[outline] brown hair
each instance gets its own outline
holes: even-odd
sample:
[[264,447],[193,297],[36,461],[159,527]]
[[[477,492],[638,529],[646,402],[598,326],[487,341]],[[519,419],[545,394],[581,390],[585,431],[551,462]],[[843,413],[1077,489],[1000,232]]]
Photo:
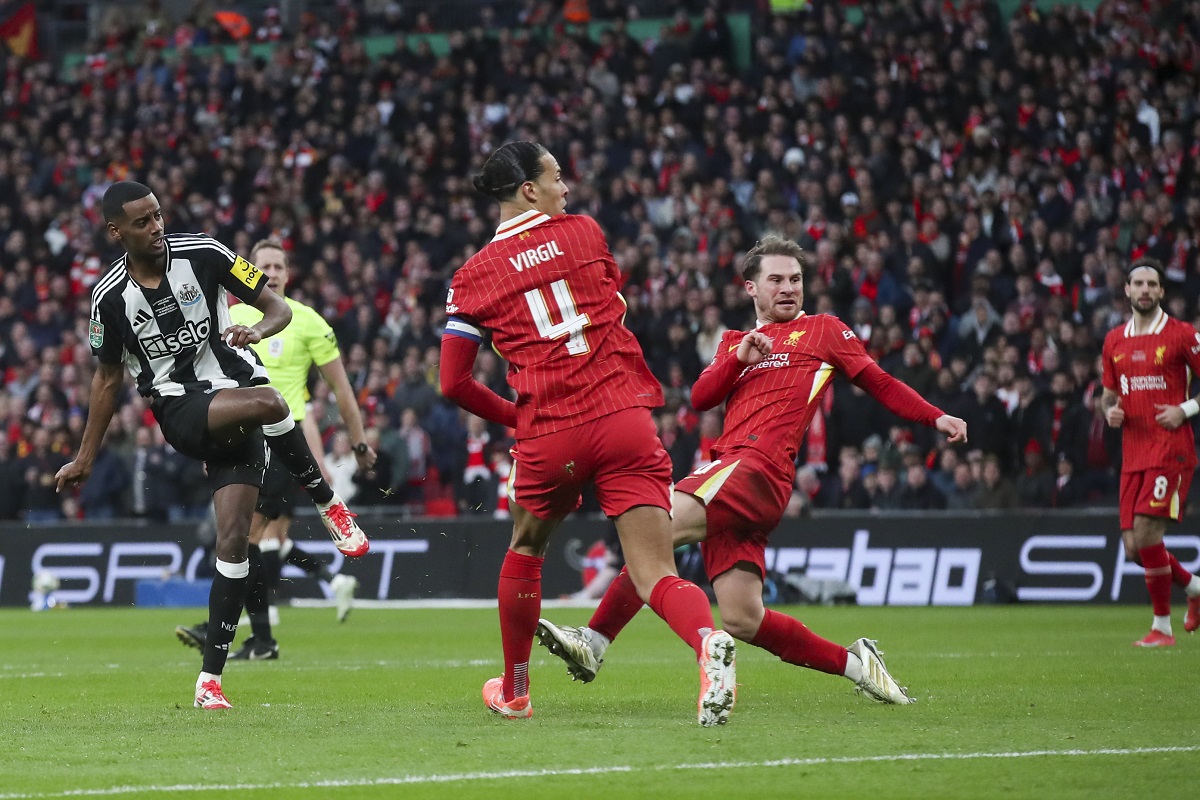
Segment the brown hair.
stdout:
[[270,248],[280,250],[284,256],[284,267],[290,267],[289,257],[286,250],[281,242],[271,239],[262,239],[255,243],[250,250],[250,260],[253,264],[257,259],[257,254],[261,249]]
[[795,242],[775,234],[769,234],[761,239],[746,255],[743,261],[742,272],[743,279],[749,281],[756,280],[761,268],[761,262],[765,256],[778,255],[793,257],[800,265],[802,273],[806,263],[806,255],[804,250]]
[[1162,263],[1153,257],[1143,256],[1132,263],[1126,274],[1126,284],[1130,283],[1133,270],[1145,268],[1149,268],[1153,270],[1157,273],[1160,287],[1166,288],[1166,272]]

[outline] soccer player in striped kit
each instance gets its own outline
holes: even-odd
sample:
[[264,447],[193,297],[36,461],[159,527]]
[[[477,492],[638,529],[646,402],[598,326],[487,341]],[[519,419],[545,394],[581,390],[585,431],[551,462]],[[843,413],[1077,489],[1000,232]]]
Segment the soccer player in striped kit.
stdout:
[[[201,670],[195,686],[194,706],[207,710],[231,708],[220,680],[238,624],[251,568],[247,553],[250,523],[270,451],[306,489],[339,550],[354,557],[367,552],[368,542],[343,502],[325,482],[300,429],[280,393],[267,385],[266,370],[246,347],[281,331],[293,316],[286,302],[269,290],[259,268],[206,235],[167,234],[159,202],[147,185],[123,180],[107,188],[101,204],[110,236],[127,251],[93,287],[88,341],[99,363],[91,388],[88,418],[76,459],[60,469],[56,477],[58,491],[82,483],[90,474],[103,436],[116,409],[126,368],[136,379],[138,392],[148,399],[165,438],[177,451],[206,463],[217,521],[216,570],[209,598],[209,620]],[[250,326],[231,324],[227,297],[230,293],[264,313],[260,321]]]
[[[514,463],[509,478],[514,534],[500,573],[498,595],[505,668],[502,676],[485,682],[482,694],[487,708],[508,718],[531,718],[528,665],[541,605],[541,569],[550,534],[580,503],[581,487],[592,482],[602,509],[617,525],[635,595],[646,601],[695,652],[700,668],[699,723],[706,726],[726,723],[736,697],[733,637],[715,628],[707,596],[698,586],[676,575],[669,518],[671,463],[656,434],[650,411],[664,401],[660,386],[647,366],[635,337],[623,324],[625,305],[618,292],[622,277],[597,223],[589,217],[564,214],[568,191],[555,158],[540,144],[517,140],[495,150],[475,180],[476,188],[500,202],[500,224],[492,241],[455,273],[447,300],[448,323],[442,340],[441,383],[444,395],[478,416],[516,428]],[[496,395],[472,378],[472,367],[485,330],[490,331],[494,348],[510,363],[508,380],[519,396],[515,404]]]
[[1165,547],[1163,539],[1169,521],[1180,521],[1197,461],[1193,431],[1187,420],[1200,412],[1199,402],[1188,394],[1191,375],[1200,370],[1200,336],[1190,324],[1170,318],[1160,306],[1165,292],[1165,272],[1161,263],[1151,257],[1136,260],[1127,272],[1125,290],[1133,311],[1130,321],[1107,332],[1102,351],[1103,389],[1100,406],[1109,427],[1122,427],[1122,462],[1119,495],[1119,521],[1127,557],[1143,566],[1153,611],[1152,630],[1133,645],[1145,647],[1173,646],[1175,642],[1170,617],[1171,584],[1182,586],[1188,598],[1184,629],[1192,633],[1200,626],[1200,578],[1189,573]]
[[[292,311],[292,320],[284,330],[251,345],[273,386],[280,391],[323,473],[321,437],[306,407],[310,367],[316,366],[334,393],[360,469],[369,470],[376,461],[376,452],[366,443],[361,412],[347,378],[333,330],[316,310],[284,295],[289,279],[289,260],[281,243],[264,239],[253,246],[249,257],[265,277],[269,290],[283,298]],[[251,526],[249,548],[251,575],[244,606],[253,633],[230,658],[237,660],[274,660],[280,654],[271,626],[278,624],[273,603],[283,563],[292,563],[328,584],[335,598],[338,621],[344,621],[350,610],[358,580],[346,573],[332,574],[322,561],[294,545],[288,535],[292,517],[293,479],[278,458],[266,470]],[[176,626],[175,635],[186,645],[204,651],[208,626],[203,623],[195,626]],[[249,327],[263,318],[261,312],[251,304],[241,303],[229,308],[231,322]]]
[[[675,486],[672,517],[676,546],[699,542],[726,629],[738,639],[766,649],[788,663],[846,677],[861,691],[881,703],[908,704],[912,700],[890,675],[873,641],[862,637],[848,648],[821,638],[796,619],[764,607],[762,599],[766,544],[790,497],[800,442],[836,369],[902,418],[935,427],[953,443],[966,442],[966,423],[927,403],[912,389],[888,375],[871,358],[853,332],[833,315],[807,315],[802,311],[804,251],[793,242],[771,234],[758,243],[743,259],[743,276],[748,293],[753,297],[759,324],[753,332],[726,331],[713,359],[692,388],[692,403],[699,412],[727,403],[724,431],[712,448],[713,461],[699,468]],[[571,676],[589,683],[599,670],[606,648],[642,606],[623,572],[614,580],[586,628],[577,628],[539,621],[538,640],[566,662]]]

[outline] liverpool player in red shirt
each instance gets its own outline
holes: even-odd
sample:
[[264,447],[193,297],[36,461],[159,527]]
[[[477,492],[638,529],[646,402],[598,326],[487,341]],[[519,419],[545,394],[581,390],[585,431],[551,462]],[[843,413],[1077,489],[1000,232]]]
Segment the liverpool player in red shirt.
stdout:
[[1163,541],[1167,520],[1180,521],[1196,464],[1194,433],[1186,420],[1200,412],[1200,404],[1189,395],[1190,373],[1200,371],[1200,335],[1189,324],[1170,318],[1162,308],[1165,271],[1156,259],[1144,258],[1134,262],[1127,275],[1125,290],[1134,311],[1129,322],[1108,332],[1102,350],[1103,367],[1101,408],[1109,427],[1122,427],[1122,465],[1119,495],[1120,525],[1127,556],[1143,566],[1154,615],[1150,633],[1134,645],[1147,647],[1175,645],[1170,618],[1171,583],[1183,586],[1188,597],[1184,629],[1193,633],[1200,625],[1200,578],[1190,574],[1166,548]]
[[[873,641],[862,637],[847,648],[821,638],[796,619],[763,607],[762,597],[766,544],[790,497],[798,447],[835,370],[841,372],[899,416],[937,428],[953,443],[966,442],[966,423],[930,405],[906,385],[889,376],[872,360],[852,331],[834,316],[803,314],[802,248],[778,236],[767,236],[750,251],[743,262],[745,285],[754,302],[759,321],[755,332],[726,331],[714,359],[692,388],[692,402],[699,411],[727,402],[724,432],[712,449],[714,459],[675,486],[673,512],[675,545],[700,542],[707,574],[712,581],[725,627],[734,637],[763,648],[787,662],[851,679],[861,691],[882,702],[904,705],[912,701],[887,670]],[[615,580],[586,628],[577,629],[539,621],[539,641],[565,660],[572,676],[590,682],[599,668],[605,648],[642,606],[623,573]]]
[[[567,192],[557,160],[542,146],[532,142],[511,142],[494,151],[475,180],[476,188],[499,201],[501,220],[494,239],[455,273],[447,300],[448,322],[442,342],[441,383],[444,395],[478,416],[517,428],[509,483],[514,534],[500,574],[498,594],[505,667],[503,675],[484,684],[483,699],[490,710],[513,719],[533,716],[529,696],[528,663],[541,605],[541,569],[549,535],[580,503],[580,488],[591,482],[603,511],[615,520],[634,590],[693,648],[700,664],[699,722],[704,726],[726,723],[735,695],[734,642],[730,634],[715,629],[708,598],[698,586],[677,576],[674,565],[670,519],[671,462],[657,438],[649,409],[662,404],[662,390],[646,364],[637,341],[623,323],[625,305],[618,291],[622,278],[597,223],[589,217],[564,214]],[[485,329],[491,332],[493,347],[510,363],[508,379],[518,395],[515,405],[474,381],[471,370]]]

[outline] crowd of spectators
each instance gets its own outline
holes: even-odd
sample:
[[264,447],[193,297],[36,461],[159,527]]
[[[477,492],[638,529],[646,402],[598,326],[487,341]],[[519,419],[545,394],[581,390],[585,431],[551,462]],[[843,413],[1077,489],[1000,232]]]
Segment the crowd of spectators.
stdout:
[[[348,2],[340,27],[315,20],[280,36],[270,57],[253,57],[247,37],[233,53],[197,54],[186,37],[107,36],[67,77],[53,64],[4,59],[0,114],[0,287],[0,517],[34,520],[115,515],[186,516],[203,507],[202,474],[163,444],[148,409],[130,388],[106,441],[106,464],[75,497],[56,497],[51,478],[79,441],[93,366],[84,335],[90,288],[118,253],[105,234],[97,202],[110,182],[134,177],[155,189],[172,231],[205,231],[241,253],[268,236],[285,243],[292,261],[292,296],[315,307],[333,324],[369,427],[391,464],[384,479],[341,478],[356,503],[491,512],[509,433],[470,420],[439,396],[436,375],[445,290],[453,270],[491,237],[498,209],[469,183],[492,146],[514,138],[537,139],[558,157],[571,190],[569,209],[598,219],[626,276],[627,319],[668,396],[656,419],[679,478],[703,460],[722,419],[690,409],[689,390],[725,330],[751,327],[755,316],[738,274],[741,255],[764,233],[781,232],[807,249],[805,311],[836,314],[850,324],[884,368],[969,425],[970,444],[947,449],[930,430],[905,425],[845,380],[835,381],[800,453],[795,508],[963,508],[1067,507],[1114,497],[1120,441],[1094,413],[1102,336],[1129,316],[1122,271],[1135,256],[1152,255],[1167,265],[1169,312],[1200,325],[1200,179],[1200,1],[1146,0],[1038,10],[1026,2],[1007,20],[993,1],[888,0],[860,5],[855,25],[839,2],[814,0],[801,15],[752,14],[751,61],[739,69],[722,4],[678,2],[653,41],[636,41],[620,11],[640,4],[593,2],[594,13],[613,22],[595,41],[556,16],[553,3],[525,2],[517,14],[445,31],[451,52],[441,57],[413,33],[438,28],[421,3],[403,3],[375,19]],[[336,406],[318,391],[313,403],[334,463],[340,455]],[[484,349],[475,368],[480,381],[507,395],[503,363]],[[361,40],[367,24],[395,35],[394,52],[371,61]]]

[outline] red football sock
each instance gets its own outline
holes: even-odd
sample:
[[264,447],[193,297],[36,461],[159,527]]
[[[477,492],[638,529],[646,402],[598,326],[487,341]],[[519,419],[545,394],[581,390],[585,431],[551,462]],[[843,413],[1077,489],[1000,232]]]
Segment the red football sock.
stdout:
[[784,662],[839,676],[845,674],[848,652],[846,648],[816,635],[801,622],[787,615],[768,609],[758,631],[750,643],[777,656]]
[[588,627],[613,641],[645,604],[639,596],[626,568],[623,568],[607,589],[589,623]]
[[523,555],[509,550],[502,565],[498,589],[500,623],[505,665],[503,680],[503,694],[506,701],[528,694],[528,664],[541,606],[541,572],[544,558]]
[[1189,584],[1193,576],[1187,569],[1183,568],[1175,556],[1168,551],[1168,556],[1170,564],[1172,581],[1174,585],[1185,587]]
[[1170,565],[1170,556],[1162,542],[1151,546],[1142,548],[1138,551],[1145,570],[1145,580],[1150,595],[1154,616],[1170,616],[1170,593],[1172,582],[1172,569]]
[[715,627],[708,597],[697,585],[676,576],[668,576],[661,579],[653,588],[649,604],[656,614],[663,618],[676,634],[694,649],[698,661],[702,655],[703,629],[711,630]]

